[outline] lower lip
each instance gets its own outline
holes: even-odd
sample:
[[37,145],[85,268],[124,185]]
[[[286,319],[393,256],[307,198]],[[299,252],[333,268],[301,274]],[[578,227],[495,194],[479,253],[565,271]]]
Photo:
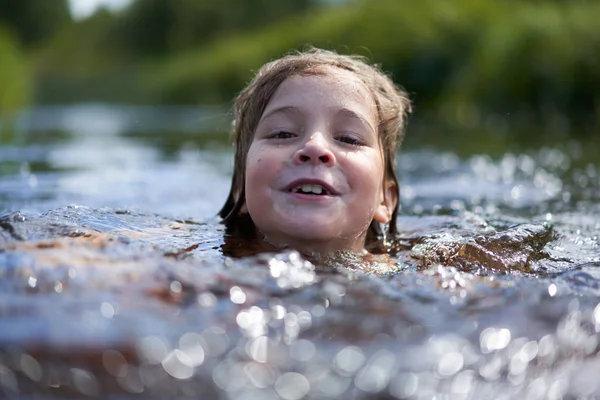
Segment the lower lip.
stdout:
[[333,199],[334,196],[326,194],[324,195],[312,195],[294,192],[286,192],[294,198],[299,200],[315,202],[320,202],[327,201]]

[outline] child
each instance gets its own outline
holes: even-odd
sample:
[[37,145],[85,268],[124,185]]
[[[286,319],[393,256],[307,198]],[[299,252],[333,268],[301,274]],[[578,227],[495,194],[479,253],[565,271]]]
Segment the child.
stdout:
[[252,234],[277,248],[289,247],[306,254],[329,254],[341,251],[363,253],[380,241],[397,234],[396,219],[398,211],[399,190],[395,167],[396,148],[403,141],[405,121],[410,110],[410,102],[405,92],[394,85],[391,80],[376,67],[368,65],[362,58],[342,55],[329,51],[314,49],[308,51],[291,54],[263,66],[250,83],[237,97],[234,107],[234,127],[235,151],[234,172],[230,193],[219,214],[229,229]]

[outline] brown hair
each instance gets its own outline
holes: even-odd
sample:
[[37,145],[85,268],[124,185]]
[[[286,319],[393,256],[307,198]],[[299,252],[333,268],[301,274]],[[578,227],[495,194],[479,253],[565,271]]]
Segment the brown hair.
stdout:
[[[245,200],[245,185],[246,159],[256,128],[263,113],[273,94],[284,81],[294,75],[327,75],[327,68],[338,68],[352,72],[362,81],[371,94],[376,104],[379,124],[378,131],[380,143],[384,156],[385,179],[392,182],[399,189],[395,166],[395,154],[404,137],[404,128],[408,114],[411,109],[410,101],[405,91],[394,84],[377,66],[369,65],[363,57],[343,55],[330,51],[313,48],[303,52],[294,52],[274,61],[268,63],[259,69],[254,78],[238,96],[234,104],[234,125],[233,132],[235,144],[234,172],[229,196],[219,213],[227,227],[233,227],[242,221],[252,221],[239,215]],[[367,234],[366,245],[383,236],[392,237],[397,234],[396,220],[399,207],[399,197],[389,223],[386,227],[386,231],[381,231],[379,224],[373,221]]]

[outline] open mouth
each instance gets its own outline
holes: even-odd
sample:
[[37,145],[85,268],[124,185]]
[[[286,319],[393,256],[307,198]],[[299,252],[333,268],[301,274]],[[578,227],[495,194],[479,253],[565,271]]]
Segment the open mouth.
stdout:
[[327,189],[319,185],[305,184],[301,185],[292,188],[289,192],[311,195],[332,195]]

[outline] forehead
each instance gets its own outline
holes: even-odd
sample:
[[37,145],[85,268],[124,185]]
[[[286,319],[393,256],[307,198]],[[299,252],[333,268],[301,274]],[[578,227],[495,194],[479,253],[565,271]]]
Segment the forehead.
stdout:
[[377,121],[377,108],[374,100],[370,92],[362,80],[353,73],[349,71],[330,67],[325,69],[317,74],[306,75],[300,74],[294,75],[286,79],[277,89],[267,105],[265,113],[274,108],[289,105],[303,104],[310,107],[333,107],[355,109],[361,112],[365,117]]

